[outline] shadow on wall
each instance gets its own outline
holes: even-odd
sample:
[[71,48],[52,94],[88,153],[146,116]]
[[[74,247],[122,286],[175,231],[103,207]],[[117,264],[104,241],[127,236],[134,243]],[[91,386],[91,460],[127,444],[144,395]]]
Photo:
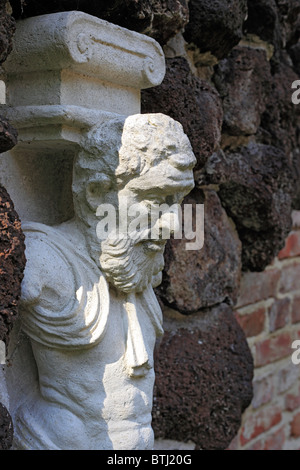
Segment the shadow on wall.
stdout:
[[[21,282],[25,265],[25,254],[24,237],[22,233],[20,221],[9,196],[5,189],[0,185],[0,343],[8,345],[10,332],[17,317],[17,310],[20,293]],[[14,20],[6,12],[6,2],[1,2],[0,7],[0,63],[3,63],[11,49],[11,41],[15,28]],[[13,426],[10,415],[4,405],[0,404],[0,450],[5,450],[11,447],[13,435]],[[17,134],[7,121],[0,116],[0,153],[10,150],[16,144],[17,138]],[[3,102],[3,96],[1,96],[1,102]]]

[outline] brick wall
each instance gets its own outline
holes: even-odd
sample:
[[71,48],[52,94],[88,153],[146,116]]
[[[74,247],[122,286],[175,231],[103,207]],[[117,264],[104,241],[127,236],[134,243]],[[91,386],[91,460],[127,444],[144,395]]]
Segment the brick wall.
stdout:
[[254,382],[254,395],[251,405],[244,414],[240,431],[229,447],[233,450],[296,450],[300,449],[300,366],[292,363],[291,356],[294,351],[291,347],[293,341],[300,338],[300,211],[294,211],[293,216],[293,229],[286,241],[286,245],[275,260],[263,273],[245,273],[242,280],[240,296],[235,314],[247,337],[249,345],[253,355],[255,367]]

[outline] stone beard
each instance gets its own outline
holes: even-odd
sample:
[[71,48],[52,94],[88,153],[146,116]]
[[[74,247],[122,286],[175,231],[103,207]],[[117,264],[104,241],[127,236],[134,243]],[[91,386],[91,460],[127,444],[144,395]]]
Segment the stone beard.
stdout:
[[119,117],[92,130],[75,164],[73,186],[75,219],[54,227],[32,222],[22,223],[26,239],[27,262],[21,298],[22,330],[30,339],[26,374],[33,378],[30,392],[22,397],[14,414],[16,426],[14,449],[57,450],[61,449],[114,450],[152,449],[154,439],[151,424],[152,397],[154,384],[153,353],[156,337],[162,334],[162,314],[152,287],[158,284],[163,266],[163,251],[166,240],[147,240],[129,237],[109,238],[101,242],[96,237],[97,207],[106,202],[117,204],[118,198],[126,197],[133,203],[164,202],[167,197],[179,203],[194,185],[192,169],[196,160],[180,124],[163,115],[135,115],[128,118]]
[[128,293],[133,291],[138,292],[142,292],[150,285],[155,288],[161,281],[161,272],[164,266],[164,262],[163,253],[166,241],[158,242],[139,240],[134,240],[129,237],[112,240],[108,239],[101,243],[101,253],[100,260],[101,266],[107,280],[118,289],[123,292]]

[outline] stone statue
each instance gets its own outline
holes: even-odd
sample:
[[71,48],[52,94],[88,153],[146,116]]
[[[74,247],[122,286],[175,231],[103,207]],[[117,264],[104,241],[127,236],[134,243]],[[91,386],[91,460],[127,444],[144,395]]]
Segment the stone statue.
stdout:
[[[130,219],[124,224],[121,208],[123,201],[130,207],[135,204],[150,208],[155,204],[179,204],[194,186],[193,169],[195,159],[190,144],[179,123],[161,114],[137,115],[126,117],[117,115],[92,128],[84,139],[75,160],[72,186],[75,217],[71,220],[55,226],[26,221],[22,225],[26,238],[26,251],[27,263],[22,289],[21,311],[23,332],[29,337],[33,355],[32,366],[36,381],[29,396],[23,397],[15,413],[15,449],[66,449],[111,450],[151,449],[153,445],[153,432],[151,428],[152,395],[154,382],[153,353],[156,337],[162,334],[162,314],[153,290],[160,282],[166,238],[153,239],[145,237],[145,231],[130,233]],[[116,230],[103,239],[98,237],[99,211],[107,203],[116,208],[117,220]],[[160,219],[160,228],[171,220],[164,215]]]

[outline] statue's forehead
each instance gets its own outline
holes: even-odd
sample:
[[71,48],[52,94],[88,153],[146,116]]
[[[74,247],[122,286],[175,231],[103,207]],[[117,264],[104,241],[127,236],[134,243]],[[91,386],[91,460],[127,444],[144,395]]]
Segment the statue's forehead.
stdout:
[[193,170],[180,171],[170,166],[171,170],[167,173],[160,171],[154,171],[156,172],[149,171],[145,174],[131,180],[127,183],[127,189],[134,191],[135,193],[145,197],[150,194],[153,195],[157,194],[162,195],[168,195],[180,193],[188,194],[194,186]]

